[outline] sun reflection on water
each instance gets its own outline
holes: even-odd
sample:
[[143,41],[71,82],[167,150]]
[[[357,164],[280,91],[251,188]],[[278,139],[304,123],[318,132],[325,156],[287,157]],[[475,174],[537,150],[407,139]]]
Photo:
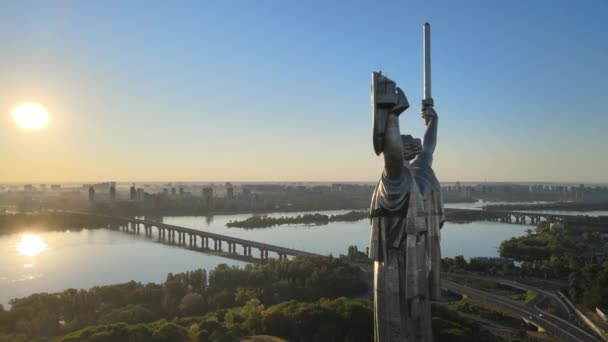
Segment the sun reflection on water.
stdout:
[[20,242],[16,246],[16,250],[18,255],[20,255],[32,257],[37,255],[42,252],[48,248],[47,244],[37,235],[29,234],[22,234]]

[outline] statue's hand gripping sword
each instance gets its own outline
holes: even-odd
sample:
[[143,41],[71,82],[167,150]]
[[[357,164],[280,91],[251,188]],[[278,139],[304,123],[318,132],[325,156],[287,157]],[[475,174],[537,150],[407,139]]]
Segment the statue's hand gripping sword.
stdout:
[[430,24],[425,22],[423,32],[423,86],[423,92],[422,109],[421,114],[424,119],[426,124],[428,125],[430,118],[427,114],[426,109],[428,107],[433,107],[434,103],[431,94],[431,62],[430,39]]

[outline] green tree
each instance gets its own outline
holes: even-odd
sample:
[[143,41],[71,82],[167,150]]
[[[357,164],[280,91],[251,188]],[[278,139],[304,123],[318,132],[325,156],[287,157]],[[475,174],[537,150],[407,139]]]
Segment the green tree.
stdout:
[[184,296],[181,301],[179,306],[179,310],[182,315],[188,316],[199,315],[203,313],[205,308],[205,303],[204,299],[202,295],[198,293],[189,293]]
[[163,324],[156,328],[153,332],[152,336],[154,341],[159,342],[183,342],[187,341],[187,337],[188,333],[184,327],[177,325],[171,322],[164,322]]
[[147,325],[143,324],[137,324],[132,326],[129,326],[128,331],[128,342],[147,342],[153,340],[153,333]]
[[144,323],[152,321],[157,318],[150,310],[143,305],[139,304],[129,304],[129,305],[115,309],[106,314],[101,316],[98,321],[103,324],[113,323],[118,322],[124,322],[130,324],[140,323]]

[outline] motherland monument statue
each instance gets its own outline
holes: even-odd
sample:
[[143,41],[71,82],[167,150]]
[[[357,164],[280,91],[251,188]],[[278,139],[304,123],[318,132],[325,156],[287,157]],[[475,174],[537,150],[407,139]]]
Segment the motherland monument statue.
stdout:
[[370,257],[374,262],[374,325],[376,342],[401,341],[432,341],[431,300],[440,300],[440,263],[441,259],[440,242],[440,229],[445,220],[439,183],[432,169],[433,154],[436,146],[438,118],[430,92],[430,25],[424,24],[424,96],[421,113],[427,128],[423,141],[408,135],[400,135],[399,115],[409,107],[406,96],[396,83],[379,72],[372,73],[372,86],[373,144],[375,152],[384,156],[384,171],[372,197],[371,206],[371,228]]

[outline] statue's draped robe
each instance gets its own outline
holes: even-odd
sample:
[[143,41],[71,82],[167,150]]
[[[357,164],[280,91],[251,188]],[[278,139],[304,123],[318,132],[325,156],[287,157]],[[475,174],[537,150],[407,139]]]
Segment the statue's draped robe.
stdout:
[[442,227],[446,219],[442,201],[440,184],[432,168],[432,155],[427,152],[423,152],[412,163],[411,168],[422,195],[423,197],[426,219],[428,244],[428,251],[431,261],[431,268],[429,278],[430,295],[432,300],[439,300],[441,297],[440,270],[441,262],[440,233]]
[[424,202],[413,174],[409,168],[403,166],[400,178],[392,181],[384,173],[372,197],[371,209],[372,225],[370,247],[370,257],[374,262],[374,310],[375,342],[399,341],[432,341],[430,302],[429,291],[429,275],[431,260],[427,246],[429,242],[428,237]]
[[431,167],[432,156],[424,152],[408,167],[404,166],[399,180],[390,180],[384,173],[372,196],[371,211],[372,223],[370,247],[370,257],[374,262],[374,321],[376,342],[399,341],[432,341],[430,300],[440,298],[440,229],[445,220],[439,183]]

